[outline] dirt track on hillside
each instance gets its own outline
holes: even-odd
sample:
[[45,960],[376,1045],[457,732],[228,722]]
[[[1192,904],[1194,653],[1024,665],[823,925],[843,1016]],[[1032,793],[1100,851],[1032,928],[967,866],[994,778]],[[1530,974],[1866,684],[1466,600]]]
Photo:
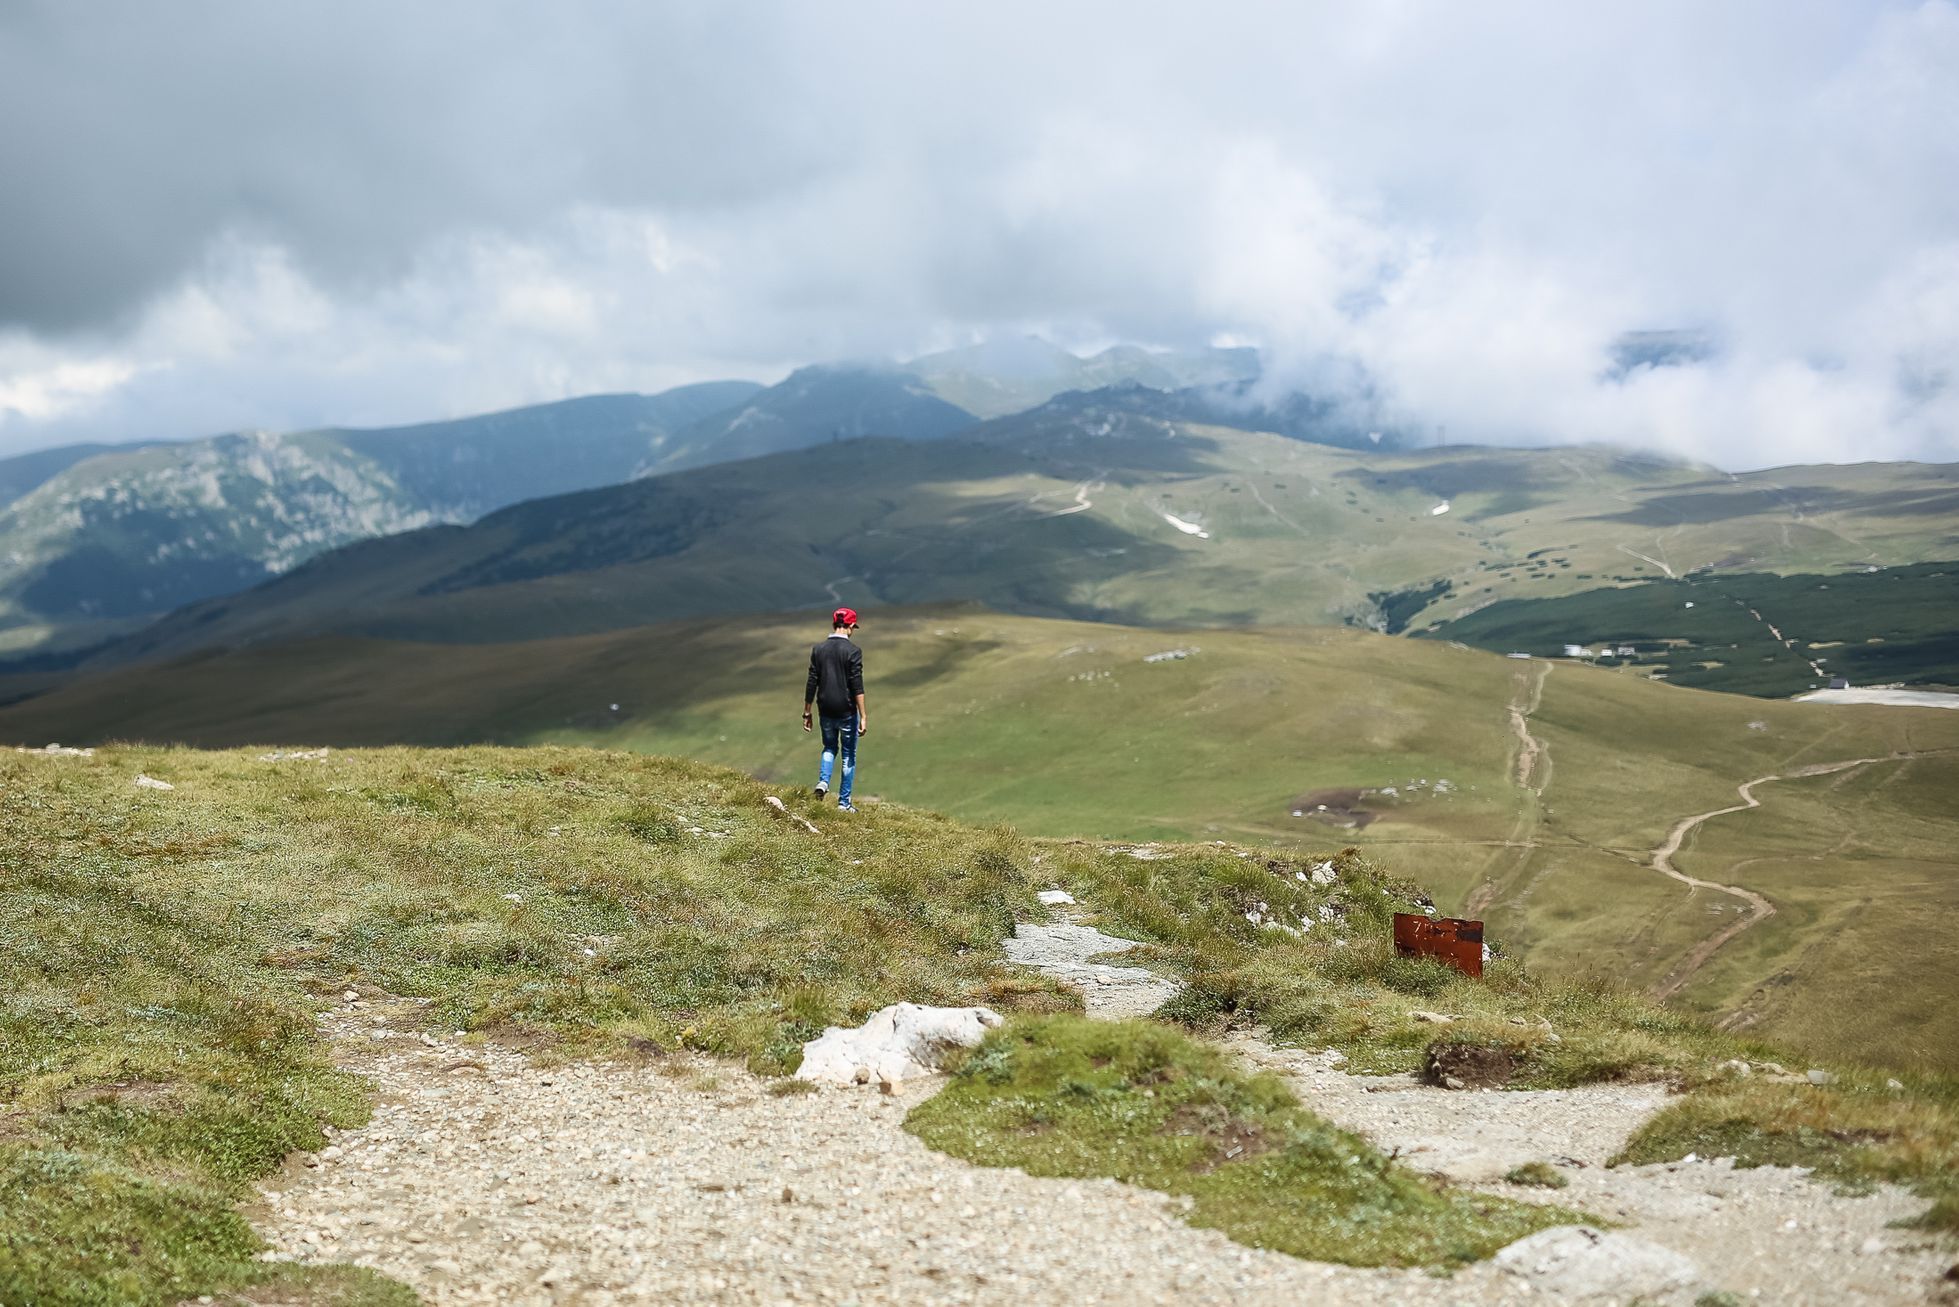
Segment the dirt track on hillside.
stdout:
[[1665,1000],[1678,993],[1720,948],[1748,930],[1775,915],[1775,907],[1765,896],[1743,887],[1708,881],[1681,872],[1672,862],[1689,833],[1712,818],[1761,807],[1754,793],[1756,787],[1776,781],[1810,778],[1913,755],[1893,754],[1884,756],[1815,764],[1750,780],[1737,787],[1742,803],[1680,819],[1671,829],[1665,841],[1652,854],[1649,867],[1694,889],[1707,889],[1735,896],[1748,905],[1743,916],[1698,944],[1653,990],[1654,997]]
[[[1511,870],[1521,867],[1537,846],[1535,837],[1539,818],[1539,802],[1552,777],[1552,762],[1547,745],[1530,731],[1529,720],[1541,707],[1545,686],[1553,665],[1547,661],[1537,663],[1538,673],[1527,690],[1521,682],[1507,709],[1511,729],[1519,742],[1511,779],[1522,797],[1517,820],[1502,846],[1519,850]],[[1466,897],[1462,913],[1467,917],[1480,918],[1499,895],[1503,878],[1487,873],[1483,881]],[[1542,763],[1542,778],[1531,783]]]

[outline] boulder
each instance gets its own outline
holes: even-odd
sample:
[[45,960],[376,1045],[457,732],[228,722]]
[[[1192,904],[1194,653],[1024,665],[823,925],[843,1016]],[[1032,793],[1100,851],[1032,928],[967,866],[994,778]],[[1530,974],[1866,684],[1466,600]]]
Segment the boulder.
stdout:
[[797,1079],[836,1084],[890,1084],[938,1073],[950,1049],[977,1046],[988,1029],[1002,1024],[1001,1016],[985,1007],[946,1008],[900,1003],[878,1010],[859,1028],[828,1027],[820,1037],[806,1044]]
[[1684,1295],[1702,1283],[1702,1272],[1692,1260],[1664,1246],[1623,1233],[1602,1231],[1588,1226],[1562,1226],[1541,1231],[1509,1245],[1494,1255],[1494,1264],[1557,1300],[1594,1301],[1662,1300],[1669,1295]]

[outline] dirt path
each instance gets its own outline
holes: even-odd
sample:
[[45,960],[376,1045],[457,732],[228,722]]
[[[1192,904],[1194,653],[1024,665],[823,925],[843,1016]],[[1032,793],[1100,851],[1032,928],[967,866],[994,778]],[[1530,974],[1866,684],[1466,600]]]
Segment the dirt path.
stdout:
[[1671,828],[1665,841],[1653,853],[1648,866],[1694,889],[1708,889],[1741,899],[1748,906],[1742,916],[1696,946],[1653,991],[1655,998],[1666,999],[1678,993],[1719,949],[1738,936],[1776,913],[1770,900],[1747,888],[1702,880],[1680,871],[1672,862],[1689,833],[1712,818],[1761,807],[1754,793],[1756,787],[1775,781],[1816,777],[1909,755],[1900,754],[1811,765],[1781,773],[1762,776],[1737,786],[1742,803],[1681,819]]
[[[1541,797],[1550,781],[1553,764],[1548,749],[1529,729],[1529,719],[1541,706],[1544,688],[1552,669],[1552,663],[1541,661],[1527,703],[1513,702],[1509,708],[1511,724],[1519,740],[1519,750],[1515,767],[1515,784]],[[1541,758],[1544,765],[1543,778],[1532,786],[1531,779]]]
[[[1349,1075],[1338,1052],[1277,1047],[1260,1032],[1238,1032],[1225,1042],[1248,1065],[1284,1076],[1304,1105],[1418,1171],[1512,1198],[1549,1202],[1596,1214],[1697,1261],[1714,1285],[1753,1301],[1837,1306],[1920,1302],[1947,1262],[1929,1240],[1901,1236],[1889,1226],[1923,1211],[1923,1201],[1893,1187],[1869,1198],[1841,1198],[1793,1168],[1734,1169],[1731,1160],[1700,1159],[1639,1167],[1605,1166],[1639,1127],[1670,1100],[1670,1091],[1660,1084],[1595,1084],[1567,1090],[1462,1092],[1444,1090],[1417,1076]],[[1138,1014],[1139,1001],[1173,995],[1176,985],[1141,968],[1110,967],[1092,960],[1136,946],[1072,919],[1059,924],[1019,926],[1008,955],[1082,989],[1090,1016],[1112,1019]],[[1447,1301],[1466,1307],[1505,1299],[1519,1287],[1488,1262],[1458,1274]],[[1501,1180],[1509,1170],[1529,1162],[1551,1162],[1568,1183],[1562,1190],[1520,1189]],[[1116,984],[1154,988],[1111,993],[1107,972],[1126,973]],[[1570,1302],[1556,1295],[1536,1294],[1536,1302]]]
[[1676,573],[1668,563],[1660,559],[1632,549],[1622,544],[1615,546],[1619,551],[1640,560],[1660,568],[1668,579],[1677,579]]
[[[1527,690],[1520,679],[1516,695],[1508,706],[1509,722],[1519,744],[1511,777],[1521,796],[1518,819],[1500,847],[1519,850],[1505,875],[1489,872],[1465,900],[1463,911],[1467,917],[1478,918],[1496,901],[1502,886],[1537,848],[1535,837],[1539,818],[1539,802],[1552,777],[1552,762],[1548,748],[1529,728],[1529,719],[1541,706],[1544,690],[1553,665],[1546,661],[1537,663],[1537,674]],[[1532,779],[1542,762],[1542,778],[1533,786]],[[1493,867],[1506,855],[1499,853],[1492,858]]]
[[[267,1259],[361,1263],[405,1281],[433,1305],[840,1304],[876,1305],[1215,1304],[1237,1307],[1497,1307],[1563,1301],[1487,1261],[1449,1275],[1324,1265],[1245,1247],[1182,1221],[1177,1199],[1108,1181],[1051,1180],[968,1164],[927,1149],[901,1127],[907,1109],[937,1088],[926,1081],[887,1095],[856,1086],[785,1095],[735,1066],[673,1052],[634,1064],[536,1065],[519,1052],[433,1027],[426,1002],[370,995],[341,1002],[322,1019],[340,1063],[370,1078],[378,1094],[374,1119],[264,1182],[249,1214],[272,1246]],[[1606,1170],[1599,1164],[1661,1099],[1652,1087],[1600,1086],[1549,1094],[1447,1093],[1407,1079],[1347,1076],[1334,1054],[1278,1049],[1252,1037],[1234,1043],[1243,1057],[1288,1076],[1307,1104],[1421,1168],[1479,1183],[1514,1159],[1553,1159],[1573,1183],[1548,1197],[1602,1214],[1696,1256],[1721,1286],[1777,1304],[1888,1304],[1920,1301],[1946,1260],[1923,1238],[1887,1227],[1923,1205],[1888,1187],[1869,1199],[1836,1198],[1795,1172],[1700,1163]],[[1133,946],[1073,921],[1023,929],[1015,950],[1085,989],[1094,1015],[1131,1014],[1175,989],[1163,976],[1094,959]]]
[[1093,507],[1093,502],[1089,497],[1090,491],[1100,491],[1102,482],[1094,480],[1086,480],[1076,485],[1073,503],[1060,509],[1046,512],[1040,515],[1047,517],[1058,517],[1087,511]]
[[899,1307],[1204,1304],[1263,1307],[1514,1307],[1544,1299],[1487,1264],[1445,1279],[1421,1271],[1369,1270],[1315,1263],[1246,1247],[1182,1221],[1177,1199],[1109,1181],[1056,1180],[972,1165],[930,1150],[901,1128],[907,1110],[938,1087],[928,1080],[888,1096],[860,1086],[781,1096],[739,1068],[672,1053],[648,1065],[536,1066],[518,1052],[429,1032],[422,1003],[370,999],[339,1006],[324,1023],[344,1064],[372,1078],[380,1097],[373,1120],[265,1183],[254,1219],[280,1260],[361,1263],[407,1282],[431,1305],[850,1304]]

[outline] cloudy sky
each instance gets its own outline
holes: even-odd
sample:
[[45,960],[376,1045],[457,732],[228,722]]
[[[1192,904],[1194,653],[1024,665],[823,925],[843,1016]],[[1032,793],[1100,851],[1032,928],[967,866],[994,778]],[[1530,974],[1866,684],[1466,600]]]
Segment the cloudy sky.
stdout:
[[[290,0],[0,0],[0,455],[57,443],[418,420],[577,394],[738,375],[770,381],[803,361],[910,354],[1007,333],[1039,332],[1066,345],[1256,343],[1286,377],[1368,376],[1395,417],[1471,441],[1615,441],[1680,451],[1736,468],[1814,460],[1959,457],[1959,5],[1775,0],[1622,5],[1406,3],[721,3]],[[1720,348],[1700,364],[1613,375],[1610,342],[1629,329],[1704,331]]]

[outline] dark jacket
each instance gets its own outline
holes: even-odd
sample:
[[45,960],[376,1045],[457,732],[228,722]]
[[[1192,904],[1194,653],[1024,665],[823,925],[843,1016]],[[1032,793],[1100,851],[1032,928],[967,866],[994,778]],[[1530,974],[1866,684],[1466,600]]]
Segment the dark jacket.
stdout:
[[828,717],[854,716],[856,712],[856,697],[864,693],[861,650],[846,637],[833,637],[817,642],[812,648],[805,695],[805,702],[815,702],[821,715]]

